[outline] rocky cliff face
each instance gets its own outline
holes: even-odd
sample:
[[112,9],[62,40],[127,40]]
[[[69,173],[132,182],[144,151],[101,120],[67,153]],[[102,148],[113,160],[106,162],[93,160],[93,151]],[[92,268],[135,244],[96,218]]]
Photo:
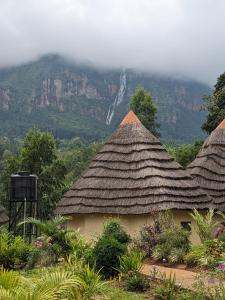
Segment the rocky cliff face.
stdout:
[[[143,86],[152,94],[158,107],[158,118],[161,125],[161,131],[163,138],[168,139],[188,140],[192,137],[201,137],[200,125],[202,116],[198,111],[203,95],[209,93],[209,87],[196,82],[178,80],[147,74],[143,74],[128,70],[100,71],[91,67],[71,63],[56,55],[43,56],[39,61],[0,71],[0,134],[21,135],[32,125],[51,130],[60,137],[68,137],[79,136],[88,139],[100,138],[108,135],[118,124],[128,108],[129,99],[137,87]],[[181,127],[186,128],[183,133],[180,129]],[[16,125],[16,131],[12,130]],[[192,131],[186,130],[188,128]]]

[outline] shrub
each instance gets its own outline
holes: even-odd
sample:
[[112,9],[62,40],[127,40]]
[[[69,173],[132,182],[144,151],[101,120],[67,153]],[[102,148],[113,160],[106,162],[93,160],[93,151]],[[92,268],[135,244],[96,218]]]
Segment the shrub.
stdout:
[[218,222],[215,222],[214,219],[214,209],[209,209],[209,210],[205,216],[201,214],[195,209],[194,208],[193,213],[190,214],[194,220],[195,222],[195,228],[200,238],[201,242],[212,239],[212,237],[213,231],[218,224]]
[[95,259],[96,264],[96,268],[100,270],[101,274],[106,278],[109,278],[115,276],[118,272],[117,270],[119,266],[119,257],[123,255],[126,251],[127,249],[125,244],[122,244],[112,237],[101,237],[97,242],[93,250],[93,254]]
[[168,300],[172,300],[179,299],[178,296],[180,292],[181,288],[182,287],[177,286],[176,283],[176,278],[174,274],[170,274],[169,279],[168,277],[167,279],[165,274],[163,274],[161,280],[162,280],[160,285],[156,287],[155,292],[156,299]]
[[190,266],[197,265],[206,266],[210,268],[214,268],[225,261],[225,255],[224,257],[225,251],[225,244],[224,242],[217,239],[216,239],[206,241],[201,245],[196,246],[192,246],[192,250],[185,256],[185,262]]
[[114,219],[110,218],[104,225],[104,229],[102,234],[99,238],[94,246],[93,251],[93,256],[95,260],[96,266],[100,271],[105,278],[109,278],[116,275],[118,272],[117,270],[119,266],[119,257],[125,254],[127,250],[127,244],[130,239],[129,235],[124,230],[119,223],[118,219]]
[[190,243],[189,238],[190,232],[184,230],[178,226],[174,226],[173,228],[167,228],[157,235],[157,244],[153,251],[152,257],[157,260],[160,260],[165,259],[168,261],[175,263],[182,262],[186,253],[189,251],[190,247]]
[[34,248],[23,240],[23,238],[19,236],[15,237],[11,234],[7,232],[4,232],[0,234],[0,265],[7,269],[23,268],[27,264],[29,257],[32,253],[34,250]]
[[153,223],[151,225],[147,224],[142,227],[140,231],[140,236],[135,240],[134,241],[134,246],[138,249],[145,252],[146,256],[151,257],[153,250],[157,244],[157,237],[164,229],[168,228],[172,228],[175,226],[171,212],[169,211],[160,212],[156,211],[152,211],[150,214],[153,219]]
[[88,265],[84,265],[80,272],[79,271],[78,277],[80,284],[80,292],[82,296],[82,299],[93,299],[94,296],[102,294],[104,295],[106,287],[107,287],[108,283],[102,280],[101,276],[100,276],[99,272],[96,272],[94,268],[90,268],[90,266]]
[[185,263],[189,266],[194,266],[200,263],[201,259],[207,255],[207,250],[205,246],[206,245],[200,244],[202,245],[196,245],[192,246],[192,248],[190,252],[185,255],[184,259]]
[[123,244],[126,244],[131,241],[130,237],[120,224],[120,220],[117,218],[108,218],[104,224],[103,236],[109,237],[107,236],[109,236],[116,239],[119,242]]
[[138,273],[136,274],[134,274],[126,279],[124,283],[124,286],[127,291],[136,292],[142,292],[146,291],[149,287],[150,286],[149,281],[149,279],[146,279],[143,274]]
[[130,273],[128,272],[137,273],[141,270],[144,254],[141,252],[134,251],[130,250],[128,253],[120,257],[119,260],[120,265],[118,269],[118,272],[123,276],[128,276],[126,275]]

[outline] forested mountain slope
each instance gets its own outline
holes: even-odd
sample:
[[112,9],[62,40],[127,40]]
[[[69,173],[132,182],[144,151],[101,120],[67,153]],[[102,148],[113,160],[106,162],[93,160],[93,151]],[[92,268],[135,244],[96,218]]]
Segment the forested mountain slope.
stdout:
[[52,131],[57,138],[66,138],[79,137],[86,141],[90,141],[102,139],[109,135],[116,127],[128,109],[128,104],[131,96],[135,89],[142,86],[152,94],[158,108],[158,120],[162,137],[164,141],[174,140],[178,142],[188,142],[194,139],[203,137],[200,127],[205,114],[198,111],[202,101],[202,96],[210,92],[210,88],[206,85],[195,81],[181,80],[129,70],[99,70],[89,65],[83,65],[72,62],[57,55],[46,55],[35,61],[19,66],[0,70],[0,135],[5,135],[11,137],[19,137],[24,135],[28,128],[35,127]]

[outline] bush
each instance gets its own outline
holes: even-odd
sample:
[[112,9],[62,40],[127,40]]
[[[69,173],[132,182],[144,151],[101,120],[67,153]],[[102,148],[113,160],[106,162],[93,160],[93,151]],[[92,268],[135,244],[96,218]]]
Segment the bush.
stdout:
[[4,232],[0,234],[0,265],[7,269],[12,269],[21,268],[25,267],[28,261],[30,256],[34,250],[34,248],[23,240],[23,238],[19,236],[15,237],[11,234],[7,232]]
[[184,258],[184,262],[189,266],[194,266],[199,264],[202,258],[206,256],[207,254],[207,250],[205,246],[206,245],[200,244],[202,245],[196,245],[192,246],[192,248],[190,252],[186,254]]
[[119,257],[125,254],[127,250],[127,245],[130,239],[129,235],[126,233],[119,223],[118,219],[114,219],[110,218],[104,225],[104,229],[102,234],[99,238],[94,246],[93,251],[93,256],[95,260],[96,266],[100,271],[105,278],[109,278],[115,276],[118,272],[117,270],[119,266],[120,260],[119,262]]
[[217,223],[214,219],[214,209],[209,209],[209,210],[205,216],[201,214],[195,209],[194,208],[193,213],[190,214],[194,220],[195,222],[195,228],[200,238],[201,242],[212,239],[213,231],[218,225],[218,221]]
[[214,240],[209,240],[205,241],[202,245],[194,246],[193,246],[191,251],[185,256],[185,261],[189,266],[198,265],[202,266],[206,266],[210,268],[214,268],[218,266],[219,264],[224,263],[225,259],[225,244],[224,242],[217,239],[212,239]]
[[128,276],[126,275],[130,273],[128,272],[137,273],[141,270],[143,258],[144,258],[144,254],[141,252],[134,251],[130,250],[127,254],[124,255],[119,258],[120,265],[118,269],[118,272],[123,276]]
[[118,272],[117,270],[119,266],[119,257],[123,255],[127,250],[126,244],[122,244],[112,237],[101,237],[97,242],[93,250],[93,254],[94,256],[97,269],[99,269],[101,273],[105,278],[109,278],[115,276]]
[[144,276],[144,275],[137,273],[138,274],[134,274],[126,279],[124,283],[124,286],[127,291],[136,292],[142,292],[146,291],[149,287],[150,286],[149,281],[149,279],[146,279]]
[[165,274],[163,274],[161,280],[162,280],[160,285],[156,287],[155,292],[156,299],[158,299],[167,300],[165,299],[172,300],[179,299],[178,296],[180,292],[181,288],[176,285],[176,279],[175,275],[170,274],[169,279],[168,277],[167,279]]
[[120,220],[117,218],[109,218],[104,224],[103,236],[109,237],[108,236],[115,238],[119,243],[126,244],[132,239],[130,237],[120,224]]
[[189,240],[190,232],[184,230],[178,226],[173,226],[175,227],[165,229],[160,233],[157,236],[157,244],[153,251],[152,256],[153,258],[157,260],[161,260],[165,259],[170,262],[174,263],[178,263],[183,261],[184,257],[189,250],[190,248],[190,242]]
[[156,222],[155,222],[151,225],[145,225],[141,228],[140,232],[140,236],[138,239],[134,240],[134,246],[138,249],[145,252],[146,256],[149,257],[151,256],[153,249],[156,245],[156,237],[159,232],[160,234],[160,228],[158,223]]

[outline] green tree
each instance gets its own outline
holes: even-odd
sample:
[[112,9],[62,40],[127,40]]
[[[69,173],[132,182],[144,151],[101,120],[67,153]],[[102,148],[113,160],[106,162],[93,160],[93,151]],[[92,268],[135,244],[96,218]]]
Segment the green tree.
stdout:
[[1,180],[4,186],[5,202],[7,202],[7,193],[9,177],[11,174],[23,170],[36,174],[38,177],[38,183],[39,207],[42,214],[41,218],[48,218],[52,215],[55,205],[62,195],[65,188],[64,182],[66,173],[66,169],[62,161],[57,156],[57,152],[56,141],[51,133],[41,131],[37,129],[33,129],[28,131],[28,132],[24,139],[18,155],[14,154],[10,155],[4,162],[4,171]]
[[144,126],[153,134],[157,136],[161,136],[157,130],[159,126],[159,125],[156,121],[157,108],[153,101],[153,100],[150,94],[143,88],[140,88],[136,90],[131,99],[130,106],[130,107],[138,117]]
[[185,168],[195,159],[203,143],[203,141],[199,140],[201,141],[196,141],[195,143],[191,144],[186,144],[176,145],[170,144],[165,146],[170,155],[181,165]]
[[208,114],[206,119],[201,128],[209,134],[214,130],[225,117],[225,73],[221,74],[223,75],[220,75],[214,88],[212,95],[206,96],[203,98],[205,101],[205,105],[204,103],[203,108],[204,110],[208,110]]

